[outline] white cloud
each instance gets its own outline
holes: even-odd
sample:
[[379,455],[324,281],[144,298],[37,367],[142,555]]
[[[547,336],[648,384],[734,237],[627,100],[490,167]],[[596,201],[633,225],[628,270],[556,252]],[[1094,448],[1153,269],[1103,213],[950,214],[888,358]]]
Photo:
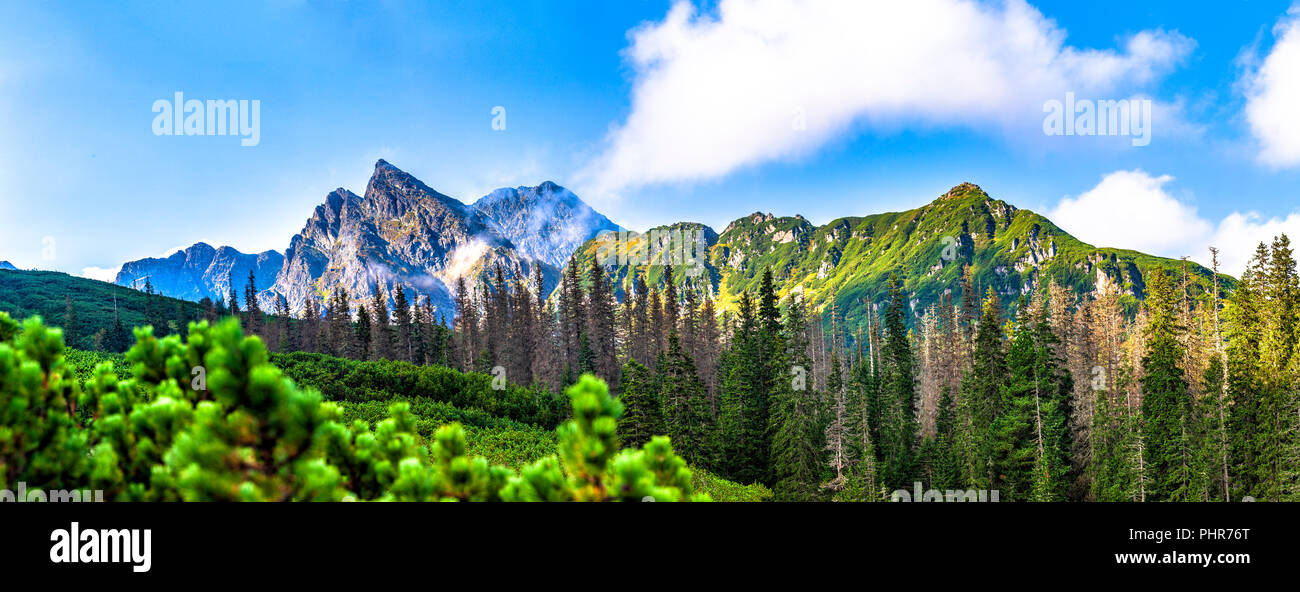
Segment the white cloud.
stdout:
[[86,267],[82,268],[80,275],[83,277],[108,282],[114,282],[121,267],[120,265],[114,268]]
[[1167,175],[1155,177],[1141,170],[1113,172],[1104,176],[1099,184],[1076,197],[1066,197],[1046,215],[1063,229],[1079,239],[1096,246],[1132,249],[1173,259],[1185,255],[1207,267],[1211,265],[1210,246],[1219,248],[1219,270],[1237,277],[1244,270],[1259,242],[1270,243],[1273,237],[1283,234],[1300,241],[1300,209],[1283,217],[1265,218],[1257,212],[1232,212],[1215,224],[1199,215],[1196,208],[1175,198],[1164,187],[1175,179]]
[[992,6],[970,0],[910,0],[906,2],[865,2],[858,0],[811,0],[803,2],[768,0],[722,0],[715,14],[699,14],[690,2],[677,2],[662,21],[634,29],[625,57],[634,70],[631,113],[611,130],[605,151],[578,175],[585,192],[597,197],[646,184],[716,178],[746,166],[805,155],[857,125],[877,126],[922,125],[987,127],[1040,132],[1043,101],[1072,91],[1083,97],[1115,98],[1157,78],[1187,56],[1195,43],[1177,33],[1144,30],[1128,38],[1119,49],[1080,49],[1065,45],[1065,32],[1022,0]]
[[1276,41],[1270,53],[1245,77],[1246,99],[1245,115],[1253,134],[1259,143],[1259,160],[1267,165],[1285,167],[1300,165],[1300,2],[1290,8],[1288,15],[1280,20],[1274,28]]
[[[1262,242],[1269,245],[1274,237],[1285,233],[1294,242],[1300,239],[1300,212],[1292,212],[1284,218],[1273,217],[1266,220],[1257,212],[1239,213],[1235,212],[1225,217],[1220,223],[1210,243],[1220,248],[1220,271],[1238,277],[1244,271],[1258,244]],[[1208,263],[1208,255],[1203,260]]]
[[1190,237],[1206,238],[1212,226],[1199,216],[1195,207],[1181,202],[1166,192],[1165,185],[1174,179],[1167,175],[1154,177],[1141,170],[1111,172],[1104,177],[1098,185],[1074,198],[1064,198],[1047,216],[1077,238],[1097,246],[1133,249],[1154,254],[1169,256],[1195,255],[1187,250]]

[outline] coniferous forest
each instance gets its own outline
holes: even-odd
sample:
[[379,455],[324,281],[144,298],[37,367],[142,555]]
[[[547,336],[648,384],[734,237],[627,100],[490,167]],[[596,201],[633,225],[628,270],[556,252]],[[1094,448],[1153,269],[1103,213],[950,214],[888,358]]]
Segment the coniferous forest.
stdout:
[[1300,0],[1203,3],[1166,0],[835,0],[141,1],[0,1],[0,574],[58,585],[111,578],[269,587],[358,576],[368,589],[414,583],[560,583],[579,591],[687,576],[697,586],[763,584],[857,571],[913,588],[982,582],[1136,581],[1227,576],[1238,587],[1260,567],[1292,578],[1300,489],[1300,246],[1300,40]]
[[[282,296],[271,311],[259,308],[257,277],[250,272],[243,293],[178,307],[144,286],[144,317],[153,328],[135,329],[125,356],[96,367],[99,356],[69,349],[71,373],[58,353],[76,334],[44,327],[37,318],[8,327],[0,349],[8,409],[47,409],[41,421],[24,411],[12,416],[0,461],[7,482],[62,484],[89,477],[120,499],[419,499],[445,497],[465,499],[640,499],[651,488],[671,488],[660,499],[691,497],[690,470],[736,486],[755,486],[777,501],[888,501],[895,490],[997,491],[1001,501],[1200,501],[1295,500],[1300,493],[1300,351],[1300,282],[1290,241],[1284,234],[1259,247],[1240,280],[1193,297],[1187,275],[1156,270],[1147,275],[1142,305],[1128,312],[1114,283],[1082,298],[1052,283],[1008,302],[991,288],[981,295],[969,274],[936,304],[914,311],[900,275],[892,275],[882,302],[859,325],[847,325],[834,305],[810,312],[797,294],[780,296],[768,269],[754,294],[743,293],[734,311],[719,313],[706,283],[677,282],[669,264],[651,285],[643,272],[628,277],[621,303],[604,266],[568,264],[552,298],[539,298],[543,277],[507,282],[499,266],[489,282],[456,284],[456,317],[437,316],[429,300],[407,286],[376,284],[370,294],[331,293],[324,306],[291,315]],[[468,459],[461,424],[488,426],[459,410],[422,419],[456,426],[421,435],[406,400],[348,425],[339,407],[386,402],[395,393],[487,415],[542,434],[558,426],[560,459],[544,455],[549,435],[513,461],[523,472]],[[656,476],[634,495],[585,490],[612,468],[564,455],[583,438],[605,438],[605,453],[646,454],[644,471]],[[231,438],[223,444],[253,455],[245,463],[262,477],[246,478],[208,466],[207,445]],[[127,347],[120,317],[92,343],[107,351]],[[250,421],[263,423],[253,447],[227,431]],[[78,328],[77,304],[68,296],[58,326]],[[30,443],[51,439],[64,443],[31,457]],[[27,388],[31,376],[45,376],[45,390]],[[79,449],[95,450],[92,461],[75,460]],[[520,494],[520,478],[536,490]]]

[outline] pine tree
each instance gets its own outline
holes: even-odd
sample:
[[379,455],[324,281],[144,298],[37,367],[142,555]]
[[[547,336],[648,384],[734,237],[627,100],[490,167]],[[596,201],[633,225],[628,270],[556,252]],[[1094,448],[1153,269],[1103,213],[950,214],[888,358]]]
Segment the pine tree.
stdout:
[[1003,333],[1001,326],[1000,300],[991,287],[985,297],[976,331],[971,359],[972,365],[962,382],[962,390],[958,405],[956,434],[963,470],[964,480],[974,488],[993,489],[999,486],[994,459],[993,445],[988,431],[1002,411],[1002,390],[1008,375]]
[[114,299],[113,305],[114,317],[113,326],[109,333],[105,342],[105,347],[107,351],[114,352],[120,352],[124,351],[131,345],[129,337],[126,330],[121,321],[116,295],[116,290],[113,291]]
[[718,470],[725,477],[743,483],[758,482],[767,479],[766,460],[769,453],[766,437],[767,421],[760,406],[766,403],[768,385],[765,378],[766,368],[759,365],[759,339],[753,304],[748,293],[742,292],[738,306],[738,321],[734,329],[730,347],[722,356],[719,372],[724,376],[720,390],[718,424],[720,463]]
[[329,302],[327,306],[326,339],[328,350],[331,354],[339,357],[360,358],[360,353],[355,347],[349,297],[347,291],[340,285],[331,293]]
[[284,352],[299,351],[300,345],[296,337],[293,323],[291,323],[291,314],[287,300],[283,294],[276,294],[276,303],[275,320],[279,337],[280,351]]
[[837,352],[832,351],[827,386],[827,394],[831,402],[831,416],[825,431],[825,438],[828,463],[833,473],[833,477],[827,487],[833,491],[842,491],[846,478],[846,470],[851,463],[850,422],[849,410],[841,366]]
[[1188,464],[1187,420],[1191,412],[1191,399],[1180,362],[1184,356],[1178,335],[1186,329],[1180,325],[1175,311],[1176,303],[1170,282],[1162,270],[1154,269],[1148,273],[1146,307],[1148,318],[1145,334],[1147,352],[1142,361],[1142,433],[1144,442],[1146,469],[1149,473],[1150,487],[1147,491],[1149,498],[1156,501],[1181,501],[1189,498],[1190,468]]
[[649,298],[649,315],[650,321],[647,328],[649,332],[648,339],[649,348],[646,355],[650,360],[650,367],[652,371],[657,371],[657,362],[660,356],[666,349],[667,345],[665,339],[666,333],[662,330],[665,326],[664,309],[661,302],[660,291],[652,287]]
[[213,300],[209,297],[206,296],[199,300],[199,308],[203,315],[203,319],[208,321],[210,324],[215,323],[219,316],[217,312],[217,307]]
[[718,396],[718,368],[721,345],[721,336],[719,331],[716,312],[713,300],[711,296],[706,295],[700,307],[697,349],[694,353],[694,357],[698,361],[701,379],[705,385],[708,395],[712,412],[717,415],[719,409]]
[[618,431],[622,438],[624,445],[636,447],[648,442],[656,435],[664,435],[663,415],[659,399],[659,390],[654,379],[646,367],[633,359],[629,359],[623,366],[619,401],[624,405],[624,412],[618,419]]
[[388,299],[377,282],[373,288],[371,307],[372,320],[371,325],[371,333],[372,341],[370,354],[373,359],[394,359],[394,338],[390,321]]
[[653,340],[650,336],[652,331],[650,310],[651,306],[650,291],[646,282],[644,273],[637,273],[634,286],[635,291],[632,318],[632,327],[629,342],[632,358],[647,366],[651,363],[651,350],[653,346]]
[[412,324],[412,316],[410,306],[406,296],[404,287],[398,283],[394,291],[394,306],[393,317],[396,333],[395,340],[397,349],[395,359],[414,363],[415,341]]
[[363,303],[359,303],[357,310],[357,320],[349,337],[354,352],[357,359],[362,360],[367,360],[371,359],[371,347],[372,339],[371,316]]
[[918,429],[916,418],[916,381],[913,355],[906,328],[905,315],[909,307],[902,280],[897,274],[891,274],[888,305],[884,322],[885,336],[883,364],[881,448],[881,477],[885,484],[896,489],[906,487],[915,473],[915,458]]
[[69,293],[65,295],[65,305],[63,317],[63,333],[65,342],[68,346],[73,348],[80,347],[78,331],[78,321],[75,307]]
[[693,466],[708,468],[713,466],[716,455],[714,448],[715,440],[713,419],[709,411],[706,395],[693,363],[682,348],[676,332],[669,332],[669,347],[660,370],[660,399],[662,403],[665,429],[672,440],[678,453]]
[[665,347],[667,346],[667,336],[675,331],[681,336],[681,331],[679,323],[680,307],[679,294],[676,287],[673,267],[670,261],[666,261],[663,268],[663,274],[665,286],[662,303],[664,319],[663,324],[659,327]]
[[606,275],[597,258],[593,258],[588,271],[588,288],[586,330],[593,356],[592,365],[595,375],[611,383],[617,380],[617,359],[615,329],[615,312],[616,302]]
[[583,331],[586,318],[586,313],[582,283],[577,265],[576,258],[571,256],[570,260],[562,281],[560,297],[560,306],[561,326],[564,349],[564,361],[570,368],[576,368],[580,365],[579,358],[581,352]]
[[160,337],[165,336],[169,333],[169,327],[166,318],[166,313],[163,309],[164,304],[161,297],[154,289],[150,280],[146,277],[145,292],[146,296],[145,313],[146,323],[155,328],[155,334]]
[[824,458],[825,429],[820,420],[819,396],[811,387],[805,376],[812,363],[807,354],[808,347],[807,330],[802,303],[794,298],[787,308],[786,327],[786,357],[791,363],[791,379],[773,392],[770,420],[772,437],[771,444],[772,490],[777,501],[807,501],[820,499],[823,495],[820,487]]
[[463,276],[456,279],[454,334],[455,338],[453,346],[456,354],[452,357],[455,361],[455,367],[464,371],[472,370],[476,347],[477,317],[473,298],[469,291],[465,280]]
[[254,270],[250,269],[246,286],[245,287],[245,313],[243,321],[243,326],[248,334],[263,336],[264,331],[262,326],[263,320],[262,312],[258,300],[256,282]]
[[227,304],[228,306],[229,316],[237,318],[241,317],[240,308],[238,302],[238,297],[233,278],[233,270],[228,276],[228,280],[229,290]]
[[185,302],[177,300],[176,307],[174,317],[175,317],[177,329],[176,334],[183,340],[188,339],[188,325],[191,320],[189,310]]
[[307,298],[305,302],[302,317],[302,333],[301,338],[303,351],[316,353],[321,351],[320,334],[320,321],[321,311],[319,310],[317,301],[312,298]]

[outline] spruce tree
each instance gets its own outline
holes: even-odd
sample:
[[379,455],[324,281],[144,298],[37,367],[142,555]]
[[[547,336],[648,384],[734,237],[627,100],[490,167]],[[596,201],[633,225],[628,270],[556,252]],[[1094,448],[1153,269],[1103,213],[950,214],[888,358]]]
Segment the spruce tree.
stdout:
[[786,359],[790,361],[790,380],[773,390],[770,419],[772,488],[776,501],[810,501],[822,498],[821,479],[824,465],[824,429],[820,421],[819,397],[808,378],[813,364],[807,353],[806,323],[801,302],[793,299],[787,308],[786,327]]
[[396,352],[395,359],[414,363],[415,343],[410,305],[403,286],[399,283],[394,289],[394,306],[393,317],[396,333],[395,341],[396,345]]
[[999,486],[993,455],[994,449],[988,432],[995,420],[1002,412],[1002,390],[1008,375],[1001,322],[1000,299],[991,287],[984,301],[976,331],[971,359],[973,363],[963,379],[957,414],[956,437],[964,479],[972,488],[993,489]]
[[391,327],[387,297],[377,282],[373,287],[371,309],[372,318],[371,325],[371,336],[372,340],[370,354],[373,359],[394,359],[394,338]]
[[616,381],[618,372],[615,330],[615,308],[617,304],[607,277],[597,258],[592,258],[588,273],[588,287],[586,328],[585,332],[592,350],[592,365],[595,375],[611,383]]
[[64,339],[68,346],[73,348],[80,347],[78,331],[78,321],[75,307],[69,293],[65,295],[65,306],[63,316],[63,329]]
[[254,271],[250,269],[245,290],[245,312],[243,324],[247,333],[255,335],[264,336],[264,332],[262,326],[263,318],[258,299],[258,291],[256,285],[256,280]]
[[371,359],[371,344],[372,340],[371,317],[364,303],[359,303],[357,310],[357,320],[352,333],[349,337],[352,344],[352,349],[355,353],[356,358],[360,360],[367,360]]
[[896,273],[890,275],[889,300],[884,321],[885,336],[883,361],[882,416],[882,440],[879,444],[882,456],[881,477],[886,485],[895,488],[908,487],[915,471],[915,459],[918,430],[916,418],[916,384],[914,359],[905,323],[905,315],[909,307],[901,279]]
[[1178,335],[1185,330],[1179,323],[1175,308],[1176,302],[1170,281],[1162,270],[1154,269],[1148,274],[1146,299],[1147,325],[1145,329],[1146,353],[1142,360],[1142,431],[1145,453],[1145,463],[1150,483],[1147,493],[1148,499],[1156,501],[1182,501],[1189,497],[1190,468],[1188,464],[1187,419],[1191,411],[1191,399],[1180,362],[1184,354]]
[[624,445],[636,447],[650,441],[653,436],[664,435],[663,416],[655,381],[646,367],[633,359],[629,359],[622,368],[619,400],[624,407],[624,412],[618,419],[618,431],[622,438]]
[[709,412],[706,394],[693,364],[682,348],[676,332],[672,331],[668,334],[669,346],[660,369],[660,400],[663,406],[664,426],[678,453],[692,465],[708,468],[713,466],[715,457],[714,423]]

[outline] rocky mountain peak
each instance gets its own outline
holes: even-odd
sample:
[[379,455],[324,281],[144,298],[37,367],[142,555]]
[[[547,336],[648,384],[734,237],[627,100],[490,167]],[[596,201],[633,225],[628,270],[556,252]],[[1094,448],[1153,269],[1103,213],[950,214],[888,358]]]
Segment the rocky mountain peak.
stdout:
[[497,189],[475,202],[471,208],[482,215],[495,231],[513,243],[522,256],[558,267],[563,266],[569,255],[585,241],[604,231],[618,230],[618,226],[597,212],[566,188],[548,180],[534,187],[523,186]]
[[427,200],[442,207],[457,210],[463,209],[464,205],[460,202],[436,191],[418,179],[381,159],[376,164],[364,194],[364,200],[368,208],[372,208],[375,215],[380,218],[400,218]]
[[944,200],[960,198],[969,196],[988,197],[984,190],[974,183],[967,182],[963,182],[951,188],[948,192],[939,197],[938,200]]

